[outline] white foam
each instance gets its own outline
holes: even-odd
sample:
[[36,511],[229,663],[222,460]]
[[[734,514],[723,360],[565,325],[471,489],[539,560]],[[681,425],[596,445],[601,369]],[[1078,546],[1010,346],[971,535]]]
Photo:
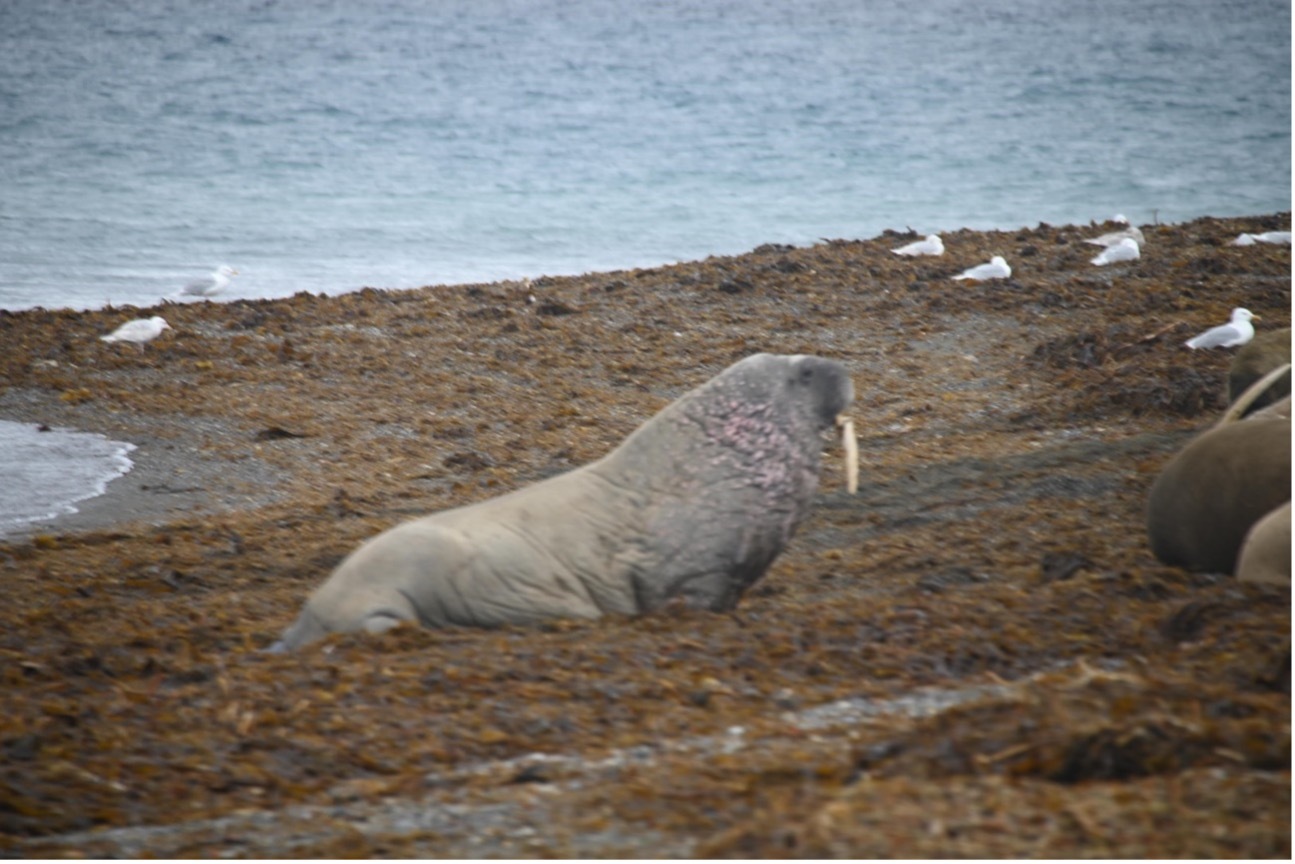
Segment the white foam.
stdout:
[[102,435],[67,429],[49,429],[43,432],[40,425],[0,420],[0,537],[36,522],[48,521],[77,511],[76,503],[101,495],[107,490],[108,483],[131,470],[134,462],[126,455],[136,448],[133,444],[111,440]]

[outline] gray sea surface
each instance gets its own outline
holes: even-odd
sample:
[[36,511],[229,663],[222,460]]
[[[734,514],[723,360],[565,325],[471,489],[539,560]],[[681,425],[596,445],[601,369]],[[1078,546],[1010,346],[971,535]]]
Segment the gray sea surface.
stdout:
[[371,2],[240,0],[6,0],[0,4],[0,308],[146,306],[226,262],[240,271],[225,297],[260,297],[494,280],[629,268],[745,251],[764,243],[873,236],[888,227],[932,231],[1085,222],[1123,213],[1135,223],[1287,211],[1291,200],[1291,5],[1280,0],[929,0],[906,4],[865,0],[378,0]]

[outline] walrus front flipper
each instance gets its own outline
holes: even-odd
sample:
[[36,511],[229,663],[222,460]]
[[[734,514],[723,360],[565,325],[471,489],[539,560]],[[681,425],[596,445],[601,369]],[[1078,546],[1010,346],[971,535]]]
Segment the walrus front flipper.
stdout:
[[293,624],[286,630],[281,638],[266,649],[267,653],[285,653],[294,650],[302,645],[316,640],[323,637],[328,632],[308,606],[299,615]]
[[385,632],[405,621],[419,622],[420,618],[416,607],[404,592],[396,592],[403,597],[403,601],[393,606],[380,606],[367,610],[355,622],[346,622],[347,626],[330,628],[322,621],[309,604],[302,611],[296,620],[284,633],[282,638],[266,649],[268,653],[286,653],[322,638],[330,633],[358,630],[375,634]]

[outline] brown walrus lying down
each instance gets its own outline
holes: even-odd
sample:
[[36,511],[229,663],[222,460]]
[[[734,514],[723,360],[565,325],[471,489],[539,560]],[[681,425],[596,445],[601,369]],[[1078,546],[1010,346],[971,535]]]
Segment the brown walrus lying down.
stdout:
[[1198,571],[1233,573],[1241,546],[1251,526],[1290,498],[1291,469],[1291,429],[1289,399],[1239,420],[1263,391],[1289,369],[1288,363],[1265,376],[1232,405],[1218,424],[1194,438],[1169,462],[1153,484],[1148,500],[1147,523],[1151,549],[1162,562]]
[[[814,356],[758,354],[744,359],[665,408],[601,460],[499,497],[401,524],[368,541],[347,557],[312,595],[300,615],[271,650],[290,650],[336,631],[383,631],[405,620],[432,627],[532,622],[552,618],[594,618],[606,613],[644,614],[677,597],[692,606],[717,610],[731,609],[781,552],[808,511],[817,486],[824,431],[832,426],[853,400],[852,382],[842,364]],[[847,455],[854,443],[852,427],[847,427]]]

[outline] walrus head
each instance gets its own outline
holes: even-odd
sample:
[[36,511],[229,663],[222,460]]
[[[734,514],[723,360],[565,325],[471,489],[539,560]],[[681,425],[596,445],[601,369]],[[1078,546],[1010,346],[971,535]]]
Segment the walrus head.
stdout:
[[842,366],[834,362],[808,355],[793,355],[790,360],[795,364],[797,381],[792,385],[804,388],[819,407],[820,419],[825,425],[833,424],[841,429],[848,491],[852,494],[857,493],[858,477],[858,447],[852,418],[843,413],[853,402],[854,390],[852,381]]
[[[1221,427],[1247,417],[1252,410],[1263,410],[1265,405],[1271,407],[1275,404],[1280,404],[1283,398],[1289,401],[1289,381],[1291,364],[1289,361],[1275,366],[1248,386],[1245,391],[1238,395],[1217,423],[1215,427]],[[1285,385],[1283,389],[1283,378]]]
[[720,451],[755,454],[755,462],[768,460],[771,466],[793,452],[811,459],[816,474],[819,448],[806,446],[815,434],[836,426],[842,429],[849,492],[857,489],[857,444],[851,419],[843,413],[853,403],[854,387],[847,370],[839,362],[811,355],[777,355],[762,353],[746,357],[676,404],[679,423],[702,429],[707,446],[717,446]]
[[[1258,333],[1252,341],[1241,348],[1234,357],[1229,367],[1227,387],[1229,404],[1238,401],[1250,386],[1269,372],[1291,361],[1291,328],[1285,328]],[[1280,399],[1291,392],[1291,376],[1289,369],[1257,396],[1248,413]]]
[[789,390],[800,390],[807,401],[815,407],[820,421],[824,428],[837,424],[842,412],[853,402],[854,394],[853,383],[843,366],[833,361],[810,355],[793,355],[789,358],[791,369],[791,379],[787,385]]

